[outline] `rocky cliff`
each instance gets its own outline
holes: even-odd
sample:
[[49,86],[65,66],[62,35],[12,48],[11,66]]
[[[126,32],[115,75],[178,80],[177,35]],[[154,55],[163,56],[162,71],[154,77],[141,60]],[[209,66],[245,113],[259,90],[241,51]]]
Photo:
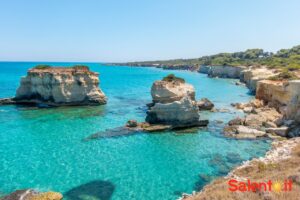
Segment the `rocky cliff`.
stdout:
[[235,78],[239,79],[243,70],[247,69],[246,67],[242,66],[206,66],[202,65],[204,66],[200,66],[199,71],[201,73],[208,74],[209,77],[229,78]]
[[300,122],[300,80],[284,81],[279,81],[263,80],[258,82],[257,87],[256,98],[259,99],[264,100],[264,101],[277,109],[284,115],[285,119],[291,119]]
[[185,83],[185,81],[170,74],[161,81],[157,81],[152,85],[151,94],[153,99],[153,103],[150,107],[147,113],[146,121],[151,124],[164,124],[171,125],[173,128],[197,126],[207,125],[207,121],[201,121],[200,118],[199,109],[195,100],[195,92],[193,86],[189,84]]
[[19,88],[17,90],[16,95],[14,99],[17,103],[41,103],[49,105],[98,105],[106,103],[106,98],[104,94],[98,86],[99,82],[98,73],[92,72],[86,67],[44,67],[42,68],[33,68],[28,71],[27,76],[22,77]]
[[265,67],[258,68],[254,68],[250,67],[250,68],[243,71],[241,73],[240,81],[246,83],[246,86],[249,88],[250,92],[255,93],[257,84],[258,81],[267,79],[277,74],[275,70],[272,70]]

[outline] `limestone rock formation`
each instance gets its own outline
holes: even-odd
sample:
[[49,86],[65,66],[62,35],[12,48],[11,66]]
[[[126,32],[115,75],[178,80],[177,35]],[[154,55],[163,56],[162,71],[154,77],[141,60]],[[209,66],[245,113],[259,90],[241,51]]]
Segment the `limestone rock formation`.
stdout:
[[249,88],[250,92],[255,93],[258,81],[267,79],[277,74],[279,74],[274,70],[272,70],[265,67],[256,68],[250,67],[252,68],[242,71],[240,80],[242,81],[240,82],[245,82],[247,87]]
[[239,79],[241,75],[241,72],[247,68],[243,66],[200,66],[199,72],[202,73],[208,74],[209,77],[213,77],[228,78],[237,78]]
[[284,81],[278,81],[264,80],[258,82],[257,89],[256,98],[264,101],[271,106],[274,107],[279,110],[283,114],[285,119],[290,119],[295,120],[300,123],[300,80]]
[[191,100],[195,101],[195,93],[194,88],[192,85],[188,84],[182,79],[178,78],[171,74],[171,75],[168,76],[163,79],[165,80],[154,82],[152,86],[151,91],[152,98],[154,103],[169,103],[175,101],[181,100],[183,97],[188,96]]
[[149,108],[147,113],[146,122],[153,124],[161,124],[170,125],[174,128],[178,128],[196,126],[203,126],[207,125],[208,121],[201,121],[200,118],[199,109],[195,100],[195,93],[194,89],[192,85],[186,83],[183,79],[176,77],[173,75],[169,75],[161,81],[156,81],[153,85],[151,91],[152,96],[153,100],[153,104]]
[[30,69],[25,77],[22,77],[20,85],[16,93],[16,97],[13,99],[18,103],[40,103],[57,106],[60,105],[98,105],[106,103],[106,98],[104,94],[98,86],[99,82],[98,73],[93,72],[88,69],[88,67],[83,66],[77,67],[38,67]]

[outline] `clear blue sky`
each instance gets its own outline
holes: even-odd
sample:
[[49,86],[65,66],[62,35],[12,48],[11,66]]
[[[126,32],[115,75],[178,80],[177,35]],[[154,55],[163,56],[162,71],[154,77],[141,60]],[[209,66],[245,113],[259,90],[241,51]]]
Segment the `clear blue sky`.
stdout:
[[125,0],[13,0],[0,0],[0,60],[39,61],[96,61],[113,62],[149,60],[180,58],[190,58],[222,52],[240,51],[249,48],[263,48],[269,51],[275,51],[281,48],[288,48],[300,44],[300,0]]

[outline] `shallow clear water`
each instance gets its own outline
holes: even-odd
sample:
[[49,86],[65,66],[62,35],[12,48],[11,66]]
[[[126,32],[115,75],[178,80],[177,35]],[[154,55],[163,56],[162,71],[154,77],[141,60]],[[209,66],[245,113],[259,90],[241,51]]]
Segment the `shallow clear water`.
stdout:
[[[119,199],[158,200],[176,199],[183,192],[188,193],[202,188],[211,179],[225,174],[233,167],[245,160],[263,155],[270,146],[270,142],[262,140],[237,140],[225,138],[219,133],[223,124],[218,123],[214,120],[227,121],[240,113],[229,106],[231,102],[247,102],[253,97],[247,94],[247,87],[233,85],[234,80],[216,79],[210,79],[202,74],[183,71],[168,71],[152,68],[107,67],[97,64],[88,64],[92,70],[100,72],[101,87],[109,99],[107,105],[95,107],[69,107],[46,109],[34,109],[26,107],[10,106],[0,106],[0,193],[7,193],[17,189],[26,188],[35,188],[42,191],[47,190],[53,190],[63,193],[66,199],[88,199],[115,200]],[[195,86],[197,98],[207,97],[215,103],[217,108],[230,108],[230,113],[202,113],[202,117],[210,119],[211,123],[208,129],[199,129],[193,130],[186,134],[175,132],[170,132],[151,134],[138,134],[126,136],[85,141],[83,139],[94,133],[122,126],[130,119],[136,119],[142,122],[145,117],[145,104],[151,102],[150,89],[153,82],[170,73],[174,73]],[[37,63],[8,63],[2,62],[0,66],[0,97],[13,96],[18,85],[20,77],[26,74],[26,70]],[[56,63],[56,65],[71,65],[74,63]]]

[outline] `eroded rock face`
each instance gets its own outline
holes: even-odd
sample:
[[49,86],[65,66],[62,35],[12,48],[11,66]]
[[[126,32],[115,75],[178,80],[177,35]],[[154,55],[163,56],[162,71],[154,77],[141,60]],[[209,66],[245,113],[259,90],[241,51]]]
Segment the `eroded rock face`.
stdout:
[[247,87],[249,88],[250,92],[255,93],[258,81],[267,79],[277,74],[274,70],[269,69],[265,67],[262,67],[258,68],[252,68],[245,70],[241,72],[241,76],[240,80],[243,82],[245,82]]
[[289,119],[296,120],[296,122],[300,123],[300,80],[286,81],[276,81],[264,80],[258,82],[257,89],[256,98],[264,101],[270,105],[270,106],[274,107],[278,110],[283,114],[285,119]]
[[201,121],[200,118],[199,109],[195,100],[195,92],[193,86],[189,84],[185,83],[185,81],[173,75],[169,75],[161,81],[156,81],[151,88],[151,92],[153,100],[153,104],[149,108],[147,113],[146,122],[153,124],[161,124],[170,125],[174,128],[188,127],[195,126],[203,126],[207,125],[208,121]]
[[146,121],[153,124],[157,123],[160,124],[173,124],[171,125],[178,127],[183,126],[195,126],[200,125],[200,119],[199,110],[195,102],[190,99],[191,98],[185,97],[180,100],[181,101],[176,101],[169,103],[164,104],[162,103],[157,103],[148,111]]
[[168,103],[181,100],[183,97],[188,96],[191,100],[195,100],[195,93],[194,88],[192,85],[178,81],[157,81],[152,85],[151,92],[152,98],[154,103]]
[[208,74],[209,77],[213,77],[228,78],[237,78],[239,79],[241,75],[241,72],[247,68],[243,66],[200,66],[199,72],[202,73]]
[[30,69],[25,77],[22,77],[20,85],[16,93],[16,97],[14,99],[19,103],[44,103],[50,105],[98,105],[106,103],[106,98],[104,94],[98,86],[99,82],[98,73],[92,72],[87,69],[63,68],[64,67],[57,68],[51,67],[44,69]]

